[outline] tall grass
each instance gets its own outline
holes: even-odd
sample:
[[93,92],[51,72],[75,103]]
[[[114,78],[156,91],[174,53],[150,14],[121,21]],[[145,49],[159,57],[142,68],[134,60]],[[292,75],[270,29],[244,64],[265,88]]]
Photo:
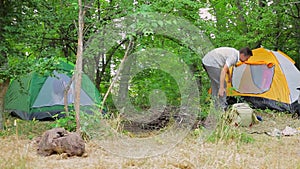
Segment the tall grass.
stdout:
[[241,130],[241,127],[235,126],[232,122],[233,119],[234,121],[235,115],[231,112],[233,111],[227,110],[229,111],[221,112],[217,112],[213,113],[212,117],[216,119],[215,128],[207,138],[207,141],[210,142],[215,143],[224,142],[226,143],[234,141],[238,143],[252,143],[254,142],[254,138],[250,135],[246,133]]
[[53,121],[48,121],[28,120],[22,120],[16,117],[11,116],[6,114],[4,120],[4,131],[3,129],[0,133],[0,137],[15,136],[18,138],[22,138],[33,139],[33,138],[41,135],[47,130],[52,128],[51,125],[52,123],[53,125]]

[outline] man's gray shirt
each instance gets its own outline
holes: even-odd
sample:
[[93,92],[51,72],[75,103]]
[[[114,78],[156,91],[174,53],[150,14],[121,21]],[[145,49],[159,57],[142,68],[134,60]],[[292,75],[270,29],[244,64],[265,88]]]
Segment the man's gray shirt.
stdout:
[[217,48],[207,53],[202,60],[202,62],[204,65],[218,68],[223,68],[225,64],[229,67],[228,68],[236,64],[239,60],[239,51],[234,48],[228,47],[219,47],[221,48]]

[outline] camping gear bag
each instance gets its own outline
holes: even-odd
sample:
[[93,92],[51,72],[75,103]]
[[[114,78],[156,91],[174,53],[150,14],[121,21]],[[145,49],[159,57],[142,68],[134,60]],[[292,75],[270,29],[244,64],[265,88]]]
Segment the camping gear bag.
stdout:
[[251,126],[253,122],[253,115],[254,117],[253,109],[246,103],[235,103],[237,104],[233,104],[231,110],[231,114],[234,114],[234,119],[232,119],[233,124],[238,126],[247,127]]

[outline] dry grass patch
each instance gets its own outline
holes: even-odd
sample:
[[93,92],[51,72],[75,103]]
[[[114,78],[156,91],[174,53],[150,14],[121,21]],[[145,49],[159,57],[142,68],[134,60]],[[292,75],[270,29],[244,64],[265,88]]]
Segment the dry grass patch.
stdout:
[[1,140],[2,152],[0,156],[0,168],[6,169],[11,168],[66,168],[84,168],[88,169],[99,168],[180,168],[184,169],[195,168],[203,168],[207,169],[212,168],[289,168],[300,168],[300,156],[299,145],[300,141],[299,137],[286,137],[282,138],[270,137],[265,135],[255,134],[254,137],[256,141],[250,144],[244,144],[233,142],[229,143],[219,142],[218,144],[210,143],[201,143],[191,136],[186,139],[174,148],[161,155],[150,158],[134,159],[126,158],[114,155],[99,147],[98,142],[92,140],[86,144],[87,157],[72,157],[64,159],[58,155],[54,155],[47,157],[42,157],[37,155],[36,150],[37,146],[32,141],[26,140],[17,140],[13,137]]
[[[59,155],[54,155],[47,157],[42,157],[36,154],[37,145],[34,140],[24,137],[16,137],[15,135],[0,137],[0,144],[2,151],[0,154],[0,169],[12,169],[19,168],[30,169],[51,168],[72,169],[77,168],[88,169],[117,168],[139,169],[143,168],[147,169],[152,168],[196,169],[203,168],[208,169],[223,168],[238,169],[242,168],[257,169],[280,168],[295,169],[300,168],[300,135],[285,137],[271,137],[265,134],[266,131],[270,131],[275,127],[282,130],[285,126],[296,127],[300,127],[300,120],[292,119],[290,115],[282,114],[260,114],[263,118],[263,122],[259,124],[255,125],[250,128],[237,128],[238,132],[246,133],[254,139],[254,142],[246,143],[237,139],[221,140],[217,143],[207,142],[201,142],[199,138],[199,134],[195,134],[193,131],[181,142],[176,146],[168,150],[166,153],[152,157],[137,159],[127,158],[109,153],[106,149],[103,149],[97,140],[91,140],[86,143],[86,147],[87,157],[72,157],[64,158]],[[139,149],[139,147],[133,147],[133,149]]]

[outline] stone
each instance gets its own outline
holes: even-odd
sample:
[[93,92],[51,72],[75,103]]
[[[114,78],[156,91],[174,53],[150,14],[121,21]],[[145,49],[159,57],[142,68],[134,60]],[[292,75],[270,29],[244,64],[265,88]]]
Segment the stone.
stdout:
[[69,132],[67,131],[63,128],[53,128],[55,129],[47,130],[42,136],[42,137],[39,142],[37,151],[39,155],[45,156],[49,156],[53,154],[61,154],[65,153],[69,156],[81,156],[84,154],[85,150],[85,143],[81,136],[78,133],[74,132]]

